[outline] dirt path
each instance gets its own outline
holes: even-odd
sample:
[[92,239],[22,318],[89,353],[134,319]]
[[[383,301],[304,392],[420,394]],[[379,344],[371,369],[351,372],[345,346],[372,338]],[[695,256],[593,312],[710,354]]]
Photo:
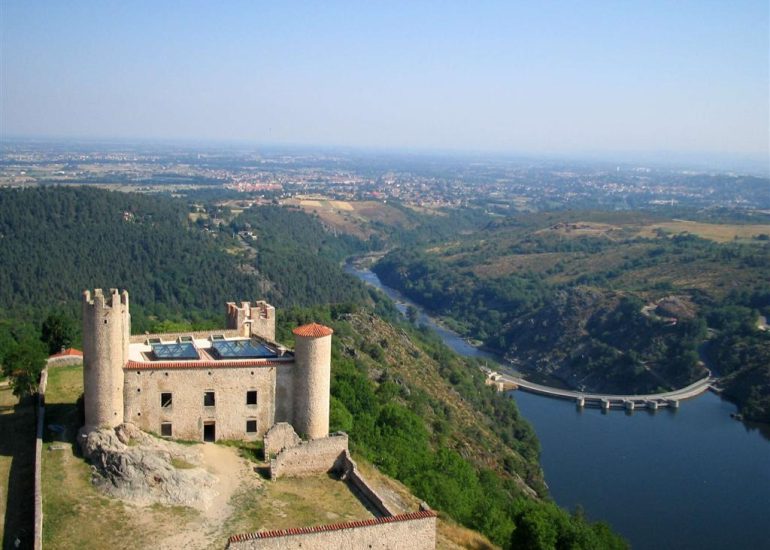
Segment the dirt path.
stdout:
[[194,550],[212,548],[220,548],[224,546],[224,539],[231,533],[222,533],[222,527],[233,511],[229,501],[236,493],[249,486],[256,488],[261,483],[250,462],[240,457],[236,449],[207,442],[199,447],[205,469],[217,477],[216,495],[205,509],[201,509],[199,518],[186,524],[177,533],[158,542],[158,549],[179,549]]
[[214,444],[203,444],[202,449],[203,461],[207,470],[219,478],[216,487],[218,493],[204,514],[209,523],[221,525],[229,516],[232,511],[229,502],[232,496],[246,484],[258,485],[257,475],[252,468],[252,464],[239,456],[236,449]]

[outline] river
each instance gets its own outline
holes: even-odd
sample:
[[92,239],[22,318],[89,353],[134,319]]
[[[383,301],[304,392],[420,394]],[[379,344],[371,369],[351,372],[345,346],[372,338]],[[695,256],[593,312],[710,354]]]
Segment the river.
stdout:
[[[710,392],[682,403],[679,410],[639,411],[629,414],[622,411],[603,413],[597,409],[579,410],[570,402],[519,392],[511,392],[524,417],[534,426],[541,444],[541,462],[552,497],[558,504],[571,510],[580,505],[589,519],[606,521],[636,549],[763,549],[770,549],[770,430],[738,422],[730,417],[737,407]],[[429,324],[453,350],[461,354],[495,361],[495,357],[472,346],[452,331],[438,325],[418,306],[406,299],[396,290],[386,287],[373,272],[348,265],[346,271],[385,292],[403,313],[409,303],[420,311],[419,322]]]

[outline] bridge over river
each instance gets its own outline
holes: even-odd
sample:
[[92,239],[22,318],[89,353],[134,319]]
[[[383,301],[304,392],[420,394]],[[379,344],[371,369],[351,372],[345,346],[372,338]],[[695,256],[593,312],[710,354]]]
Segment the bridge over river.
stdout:
[[538,384],[515,376],[503,374],[493,371],[487,371],[487,384],[495,386],[499,391],[514,390],[520,390],[550,397],[571,400],[575,402],[579,407],[599,407],[605,410],[612,408],[622,408],[629,410],[645,408],[655,410],[659,408],[668,407],[678,408],[681,400],[695,397],[710,389],[720,391],[713,385],[717,378],[710,375],[687,386],[673,391],[660,393],[635,395],[607,394],[589,393],[562,389]]

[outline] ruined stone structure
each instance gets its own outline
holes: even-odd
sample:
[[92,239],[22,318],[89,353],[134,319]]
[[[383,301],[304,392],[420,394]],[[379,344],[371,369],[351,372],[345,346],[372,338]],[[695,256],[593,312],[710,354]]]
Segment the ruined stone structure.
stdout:
[[251,440],[261,438],[277,422],[288,422],[303,438],[318,439],[328,437],[332,329],[312,323],[295,329],[296,347],[294,353],[275,342],[275,308],[263,301],[227,304],[226,329],[206,332],[131,336],[128,292],[112,289],[109,294],[97,289],[83,293],[85,433],[104,427],[115,427],[125,422],[131,422],[146,431],[180,439],[199,440],[240,439]]

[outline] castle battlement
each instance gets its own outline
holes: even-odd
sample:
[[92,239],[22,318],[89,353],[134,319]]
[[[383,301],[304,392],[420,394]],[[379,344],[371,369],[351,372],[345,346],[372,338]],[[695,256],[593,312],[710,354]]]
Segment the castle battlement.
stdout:
[[117,306],[128,306],[129,304],[128,292],[124,289],[121,293],[115,288],[111,288],[108,296],[106,296],[101,288],[94,289],[93,296],[90,290],[84,290],[82,294],[84,306],[92,306],[96,308],[114,308]]
[[244,337],[256,336],[273,342],[275,338],[275,308],[271,305],[264,301],[260,300],[253,303],[246,301],[242,301],[239,306],[236,302],[227,302],[226,309],[227,328],[237,330]]

